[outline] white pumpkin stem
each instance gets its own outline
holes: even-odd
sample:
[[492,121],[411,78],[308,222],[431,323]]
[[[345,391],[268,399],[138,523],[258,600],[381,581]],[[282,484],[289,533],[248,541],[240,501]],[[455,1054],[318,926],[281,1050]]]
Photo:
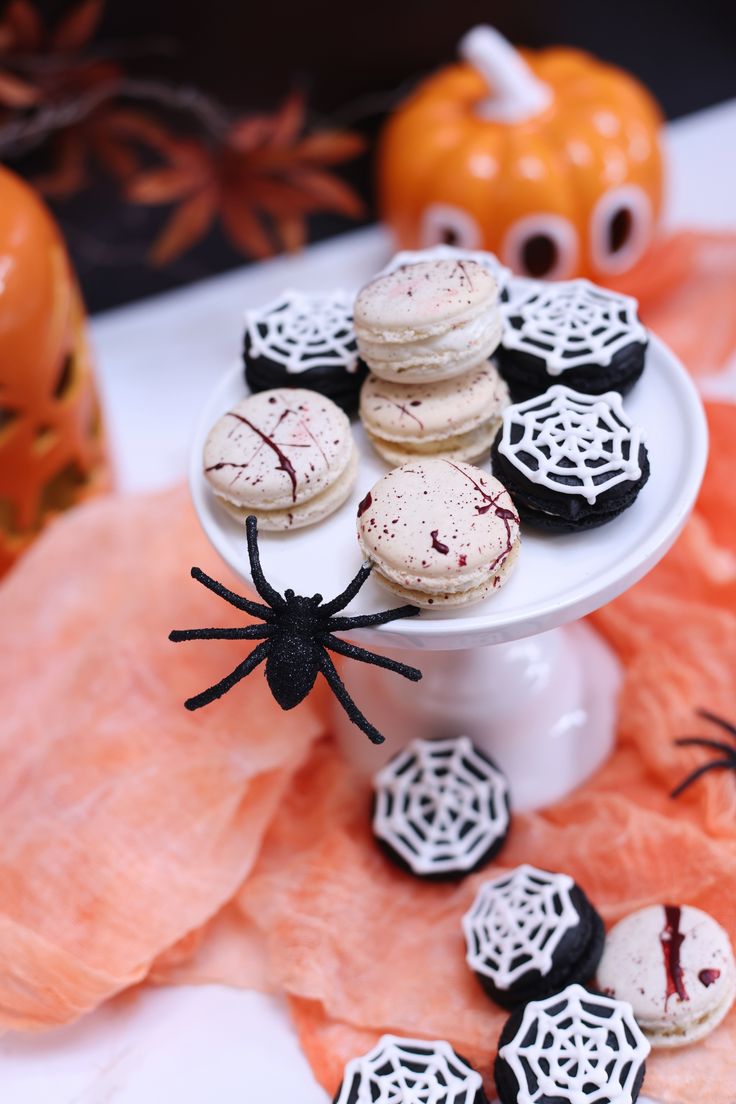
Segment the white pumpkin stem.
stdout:
[[478,102],[475,109],[482,119],[511,123],[521,122],[539,114],[548,106],[552,97],[550,88],[536,77],[518,52],[500,33],[490,26],[482,25],[472,29],[461,39],[458,49],[460,56],[477,70],[485,79],[490,93],[489,97]]

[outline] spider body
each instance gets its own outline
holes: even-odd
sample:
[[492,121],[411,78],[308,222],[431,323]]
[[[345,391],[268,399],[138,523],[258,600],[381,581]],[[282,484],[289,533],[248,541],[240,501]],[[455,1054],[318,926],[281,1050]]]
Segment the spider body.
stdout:
[[197,568],[192,568],[192,576],[230,604],[265,623],[237,628],[173,630],[168,638],[175,642],[197,639],[232,639],[260,641],[250,654],[229,674],[213,686],[185,702],[186,709],[195,710],[219,698],[264,661],[266,679],[274,699],[285,711],[294,708],[308,695],[320,673],[324,676],[335,696],[350,718],[376,744],[385,739],[356,706],[339,676],[329,652],[382,667],[417,682],[422,676],[418,669],[366,650],[335,636],[335,632],[376,625],[419,614],[418,608],[408,605],[374,614],[351,617],[335,617],[357,594],[370,574],[371,566],[365,563],[342,593],[325,603],[321,595],[302,596],[289,589],[282,595],[268,582],[261,568],[257,539],[257,521],[253,515],[246,519],[246,532],[253,585],[266,605],[237,595]]
[[711,759],[694,770],[681,781],[671,793],[671,797],[677,797],[688,787],[709,771],[731,770],[736,772],[736,727],[724,719],[705,710],[697,710],[698,715],[725,731],[732,739],[732,744],[700,737],[684,737],[676,739],[674,743],[679,746],[690,746],[701,747],[717,753],[718,757]]

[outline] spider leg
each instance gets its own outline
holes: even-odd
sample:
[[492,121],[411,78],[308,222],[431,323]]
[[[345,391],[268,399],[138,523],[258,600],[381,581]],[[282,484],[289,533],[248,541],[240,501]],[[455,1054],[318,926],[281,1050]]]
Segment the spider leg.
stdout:
[[699,737],[683,737],[675,740],[674,743],[678,746],[693,746],[702,747],[707,749],[724,753],[732,758],[736,768],[736,749],[729,745],[721,742]]
[[192,577],[214,593],[235,607],[251,615],[266,621],[273,620],[274,614],[269,607],[252,601],[233,592],[206,574],[197,567],[192,567],[191,572]]
[[722,770],[727,769],[734,769],[734,762],[730,759],[725,759],[721,760],[714,760],[704,764],[692,772],[675,787],[671,792],[670,796],[674,798],[678,797],[684,790],[696,781],[707,772],[712,769]]
[[343,656],[387,669],[413,681],[419,681],[422,677],[422,672],[416,668],[395,660],[383,656],[362,648],[349,642],[339,639],[327,633],[321,636],[320,642],[329,649]]
[[254,649],[231,673],[214,685],[196,696],[189,699],[184,703],[186,708],[193,711],[210,703],[223,695],[228,691],[239,681],[245,677],[266,658],[270,649],[271,642],[267,640],[257,645]]
[[373,743],[378,744],[384,742],[384,737],[367,719],[358,708],[349,694],[327,652],[323,651],[320,660],[320,669],[338,701],[345,711],[350,720],[366,734]]
[[372,569],[372,564],[364,563],[354,578],[341,593],[319,608],[320,615],[327,617],[338,611],[345,607],[360,590],[369,576]]
[[346,631],[353,628],[378,625],[402,618],[419,615],[420,611],[418,607],[407,605],[379,612],[374,614],[360,615],[353,617],[348,617],[330,618],[326,626],[327,631]]
[[285,600],[266,579],[261,566],[257,537],[257,518],[253,515],[249,515],[246,519],[246,532],[248,551],[253,584],[260,595],[270,606],[279,609],[285,608],[286,604]]
[[169,641],[178,642],[197,639],[203,639],[210,640],[214,639],[259,640],[270,636],[272,632],[272,627],[267,625],[251,625],[237,628],[206,628],[183,630],[173,630],[169,635]]
[[706,710],[699,709],[695,712],[702,718],[707,720],[721,728],[736,739],[736,726],[730,723],[724,719]]

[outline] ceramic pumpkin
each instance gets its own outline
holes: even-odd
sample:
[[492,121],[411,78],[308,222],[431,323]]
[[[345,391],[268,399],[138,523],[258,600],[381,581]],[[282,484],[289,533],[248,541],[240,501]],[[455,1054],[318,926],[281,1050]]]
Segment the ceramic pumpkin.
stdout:
[[607,276],[624,272],[638,260],[652,239],[662,205],[663,171],[659,133],[661,118],[657,105],[641,84],[624,72],[571,48],[551,48],[536,52],[517,52],[491,27],[477,27],[459,44],[463,63],[443,69],[423,83],[392,116],[383,132],[379,152],[379,199],[382,215],[402,248],[421,248],[444,242],[468,248],[488,248],[518,274],[552,278],[587,276],[604,283]]
[[10,172],[0,167],[0,575],[7,569],[50,517],[107,484],[107,469],[104,461],[99,411],[94,386],[90,351],[86,336],[84,311],[60,234],[46,209],[32,189]]

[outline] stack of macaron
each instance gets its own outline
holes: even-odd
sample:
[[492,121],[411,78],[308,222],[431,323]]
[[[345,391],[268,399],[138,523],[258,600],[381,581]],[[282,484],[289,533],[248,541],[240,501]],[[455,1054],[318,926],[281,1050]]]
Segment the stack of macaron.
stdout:
[[359,355],[372,371],[361,391],[360,416],[373,447],[392,465],[416,457],[443,457],[470,463],[486,456],[499,424],[500,415],[508,400],[507,388],[489,359],[498,347],[503,325],[498,302],[498,286],[490,267],[460,256],[405,263],[378,276],[359,291],[352,311]]

